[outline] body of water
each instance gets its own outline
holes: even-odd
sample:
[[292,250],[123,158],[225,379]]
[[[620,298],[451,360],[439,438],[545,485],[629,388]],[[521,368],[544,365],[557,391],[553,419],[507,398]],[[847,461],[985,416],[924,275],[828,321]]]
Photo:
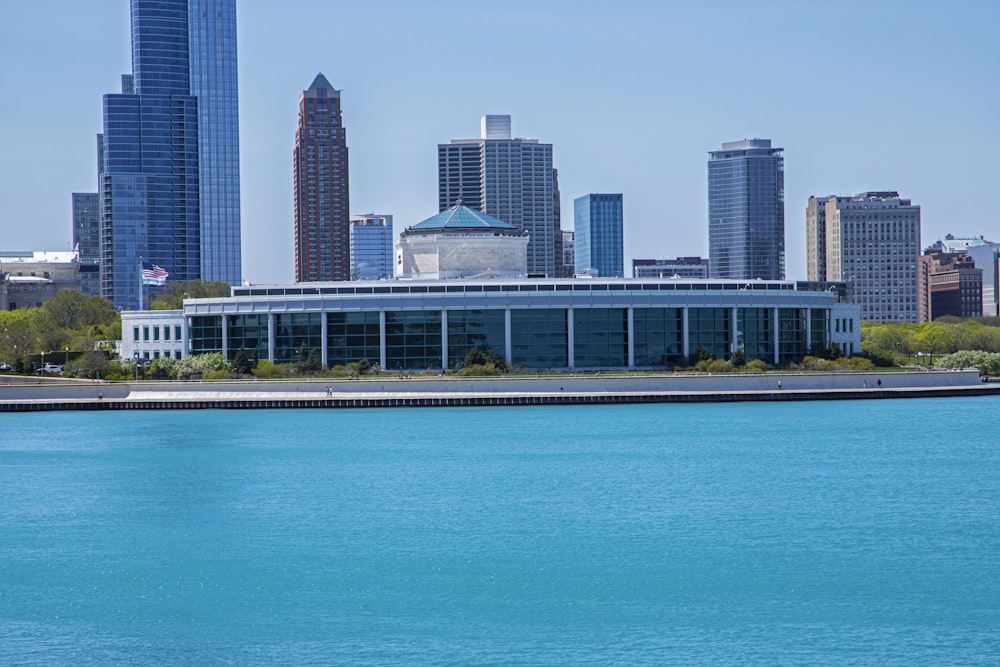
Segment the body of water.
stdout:
[[0,415],[0,663],[23,665],[151,664],[550,665],[767,664],[997,664],[1000,660],[1000,453],[990,417],[1000,404],[993,398],[890,401],[354,410],[160,411]]

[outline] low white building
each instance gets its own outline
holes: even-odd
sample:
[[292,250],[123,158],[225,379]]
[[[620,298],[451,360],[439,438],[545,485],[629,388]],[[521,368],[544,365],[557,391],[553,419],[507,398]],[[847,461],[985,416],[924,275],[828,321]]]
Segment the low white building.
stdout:
[[396,276],[402,278],[429,280],[485,277],[508,278],[524,277],[527,273],[527,250],[529,239],[527,233],[514,226],[464,206],[457,205],[405,230],[396,243]]
[[78,289],[77,277],[80,265],[78,251],[36,251],[32,252],[0,252],[0,309],[5,310],[37,307],[60,291]]
[[162,357],[172,357],[178,360],[187,354],[187,325],[183,310],[143,310],[143,311],[122,311],[122,338],[119,354],[123,360],[139,358],[145,360],[150,360]]

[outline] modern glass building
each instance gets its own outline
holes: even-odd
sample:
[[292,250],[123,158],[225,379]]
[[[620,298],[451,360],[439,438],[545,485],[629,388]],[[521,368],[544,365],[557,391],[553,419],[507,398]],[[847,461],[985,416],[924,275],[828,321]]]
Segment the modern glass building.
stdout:
[[78,291],[87,296],[100,296],[100,209],[98,193],[72,193],[73,243],[79,254],[79,272],[77,276]]
[[557,228],[555,207],[556,177],[553,167],[552,144],[539,143],[538,139],[512,138],[510,115],[487,115],[482,118],[480,139],[458,139],[438,146],[439,186],[439,211],[444,211],[458,204],[480,211],[529,232],[528,259],[528,275],[554,278],[557,274],[556,243]]
[[299,116],[293,155],[294,175],[294,204],[295,278],[297,282],[351,279],[348,153],[341,106],[341,93],[320,73],[299,97]]
[[392,215],[372,214],[358,217],[350,221],[350,242],[351,280],[378,280],[394,277],[393,226]]
[[238,285],[241,278],[235,0],[131,0],[132,74],[123,76],[121,93],[104,95],[104,120],[99,149],[99,190],[101,202],[101,293],[119,308],[137,308],[141,302],[138,269],[140,258],[165,268],[173,280],[219,280]]
[[[437,370],[456,367],[472,347],[496,349],[517,369],[669,368],[683,363],[702,346],[717,358],[729,358],[739,348],[747,358],[778,364],[802,358],[815,344],[825,347],[835,341],[848,355],[860,350],[858,307],[844,300],[844,291],[825,284],[760,281],[753,282],[598,279],[353,282],[234,287],[231,297],[187,300],[168,325],[181,328],[186,354],[222,351],[230,360],[241,349],[258,358],[290,363],[304,350],[316,354],[327,367],[366,359],[386,370]],[[172,353],[176,346],[176,329],[171,329],[172,341],[157,347],[153,330],[147,338],[141,313],[123,313],[123,354],[150,357]]]
[[575,270],[579,275],[589,270],[596,270],[597,275],[605,277],[624,277],[623,226],[623,194],[588,194],[574,200],[574,248]]
[[712,278],[780,280],[784,278],[784,189],[782,148],[772,148],[769,139],[750,139],[723,143],[720,151],[711,151],[708,166],[708,210],[710,270]]

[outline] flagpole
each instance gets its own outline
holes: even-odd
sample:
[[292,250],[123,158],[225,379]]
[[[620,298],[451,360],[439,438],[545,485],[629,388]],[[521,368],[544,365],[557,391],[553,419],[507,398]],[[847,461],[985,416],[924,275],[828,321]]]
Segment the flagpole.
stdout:
[[138,274],[139,282],[139,311],[143,311],[143,283],[144,285],[143,276],[143,258],[141,255],[139,258],[139,270]]

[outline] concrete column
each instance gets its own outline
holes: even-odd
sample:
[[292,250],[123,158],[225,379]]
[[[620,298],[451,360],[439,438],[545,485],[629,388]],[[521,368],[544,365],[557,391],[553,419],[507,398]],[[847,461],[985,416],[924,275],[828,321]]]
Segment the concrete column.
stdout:
[[773,308],[773,325],[774,329],[773,340],[773,363],[776,367],[779,363],[779,342],[780,338],[779,323],[779,308]]
[[686,360],[690,355],[689,316],[689,308],[685,306],[682,310],[682,353]]
[[386,342],[386,318],[384,310],[380,310],[379,313],[380,341],[380,366],[384,371],[386,368],[387,361]]
[[508,364],[512,364],[512,342],[511,319],[511,312],[510,308],[505,308],[504,314],[505,320],[504,324],[505,328],[505,359]]
[[736,352],[739,347],[739,337],[738,326],[737,307],[732,307],[730,316],[731,320],[731,355],[736,353]]
[[268,360],[274,363],[276,343],[276,313],[268,313],[268,340],[267,344],[268,354]]
[[566,309],[567,325],[567,338],[568,342],[567,353],[568,357],[567,362],[570,369],[575,369],[575,340],[574,342],[575,332],[574,317],[573,315],[574,309],[571,307]]
[[441,325],[442,369],[447,369],[449,366],[448,343],[448,318],[446,309],[442,308],[441,315]]
[[810,353],[812,346],[811,317],[812,313],[812,308],[806,308],[806,354]]
[[630,306],[627,310],[627,320],[626,324],[627,328],[627,365],[629,369],[635,369],[634,338],[634,308]]
[[224,315],[220,315],[222,338],[222,351],[224,358],[229,359],[228,326],[228,316]]
[[327,313],[322,311],[321,316],[321,363],[325,368],[328,364],[328,330]]

